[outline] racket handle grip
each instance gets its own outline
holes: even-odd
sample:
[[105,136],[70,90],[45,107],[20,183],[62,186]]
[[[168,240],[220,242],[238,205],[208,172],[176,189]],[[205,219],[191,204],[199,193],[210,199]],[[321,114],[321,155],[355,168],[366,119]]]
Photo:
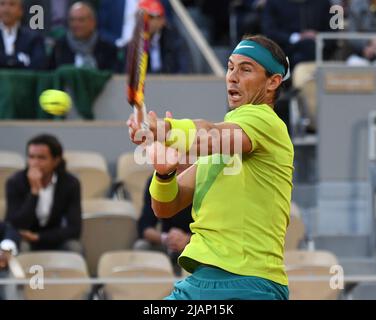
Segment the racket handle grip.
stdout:
[[149,124],[147,118],[146,108],[144,104],[140,107],[136,106],[133,107],[134,111],[135,118],[137,122],[138,123],[140,124],[142,129],[147,130],[149,130]]

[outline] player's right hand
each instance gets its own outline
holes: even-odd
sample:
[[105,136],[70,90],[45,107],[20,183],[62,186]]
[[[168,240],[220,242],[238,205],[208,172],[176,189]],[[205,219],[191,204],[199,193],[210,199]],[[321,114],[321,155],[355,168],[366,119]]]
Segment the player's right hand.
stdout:
[[[167,122],[162,119],[158,118],[157,114],[153,111],[148,112],[148,117],[149,129],[153,136],[153,141],[159,141],[163,143],[166,141],[167,132],[170,130],[170,123]],[[168,111],[167,111],[165,115],[165,118],[172,118],[172,113]]]

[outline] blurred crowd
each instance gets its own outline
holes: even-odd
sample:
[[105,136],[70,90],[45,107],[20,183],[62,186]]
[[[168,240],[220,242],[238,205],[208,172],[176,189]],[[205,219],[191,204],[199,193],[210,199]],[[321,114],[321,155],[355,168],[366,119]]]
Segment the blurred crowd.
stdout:
[[[54,69],[64,64],[73,64],[78,67],[85,67],[110,70],[119,73],[124,73],[127,46],[132,36],[135,20],[135,12],[140,8],[145,10],[150,16],[151,39],[149,73],[192,73],[190,54],[186,42],[177,29],[169,0],[89,0],[85,1],[69,0],[0,0],[0,68],[20,68],[36,70]],[[214,46],[226,46],[230,48],[241,39],[244,34],[263,34],[277,42],[289,56],[292,68],[300,62],[315,60],[315,40],[317,33],[343,31],[374,32],[376,28],[376,0],[219,0],[215,2],[202,0],[183,0],[186,8],[196,8],[205,22],[209,43]],[[336,41],[326,42],[324,53],[324,59],[338,58],[347,59],[349,64],[364,64],[375,61],[376,47],[375,40],[360,40],[354,39],[343,44]],[[330,28],[330,21],[333,16],[329,9],[334,5],[339,5],[343,8],[344,30]],[[42,23],[36,19],[38,12],[35,5],[43,7],[43,28],[34,30],[30,27],[31,21]]]
[[[299,62],[315,60],[315,40],[317,33],[346,31],[357,32],[376,32],[376,0],[218,0],[214,6],[211,1],[199,0],[185,0],[184,2],[188,8],[199,8],[200,17],[205,20],[205,24],[208,29],[208,41],[214,46],[234,46],[244,34],[262,34],[277,42],[286,52],[293,67]],[[375,40],[361,40],[363,41],[353,40],[344,43],[335,41],[327,42],[324,54],[325,59],[345,60],[352,58],[348,63],[361,62],[365,63],[375,61]],[[337,17],[343,20],[344,29],[330,27],[331,20],[335,21]],[[337,10],[329,11],[334,5],[340,6],[342,10],[336,18]],[[354,55],[359,59],[355,60]]]
[[[144,9],[150,18],[149,23],[151,36],[149,73],[189,73],[189,60],[187,48],[176,30],[170,17],[171,13],[169,4],[165,1],[153,0],[94,0],[88,1],[66,0],[0,0],[0,68],[10,68],[40,70],[52,70],[66,64],[102,70],[108,70],[118,73],[125,73],[125,67],[127,47],[132,36],[135,23],[135,14],[138,9]],[[40,6],[43,10],[42,20],[38,14]]]

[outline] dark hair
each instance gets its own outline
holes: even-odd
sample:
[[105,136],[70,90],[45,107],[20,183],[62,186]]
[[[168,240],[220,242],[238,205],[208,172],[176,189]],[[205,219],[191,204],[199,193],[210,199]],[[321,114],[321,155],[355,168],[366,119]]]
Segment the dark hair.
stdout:
[[91,3],[86,0],[81,0],[83,1],[77,1],[72,4],[69,9],[69,11],[71,10],[74,5],[80,4],[87,7],[92,15],[94,19],[94,20],[98,20],[97,13],[97,12],[95,8],[92,3]]
[[[285,69],[285,73],[287,73],[289,68],[285,53],[283,51],[277,43],[276,43],[272,40],[264,36],[260,35],[245,35],[242,40],[248,40],[256,42],[262,46],[270,51],[272,55],[279,63],[283,65]],[[277,89],[275,93],[274,100],[276,101],[279,97],[281,93],[282,88],[284,87],[284,83],[282,82],[280,86]],[[266,70],[265,71],[267,77],[271,77],[273,74]]]
[[53,158],[61,158],[61,160],[55,171],[59,174],[65,172],[66,170],[66,164],[64,159],[63,158],[63,149],[62,145],[56,137],[48,134],[41,134],[32,138],[28,141],[26,149],[26,153],[28,154],[28,150],[30,145],[46,145],[49,149],[50,153]]

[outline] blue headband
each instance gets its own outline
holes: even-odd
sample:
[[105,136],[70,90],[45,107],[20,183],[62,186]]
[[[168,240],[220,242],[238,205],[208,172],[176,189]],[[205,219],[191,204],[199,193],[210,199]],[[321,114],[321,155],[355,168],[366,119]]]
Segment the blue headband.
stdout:
[[246,56],[254,60],[266,69],[269,73],[274,74],[280,74],[284,77],[286,73],[285,67],[277,61],[269,50],[262,46],[258,43],[254,41],[246,40],[242,40],[234,50],[232,54],[237,54]]

